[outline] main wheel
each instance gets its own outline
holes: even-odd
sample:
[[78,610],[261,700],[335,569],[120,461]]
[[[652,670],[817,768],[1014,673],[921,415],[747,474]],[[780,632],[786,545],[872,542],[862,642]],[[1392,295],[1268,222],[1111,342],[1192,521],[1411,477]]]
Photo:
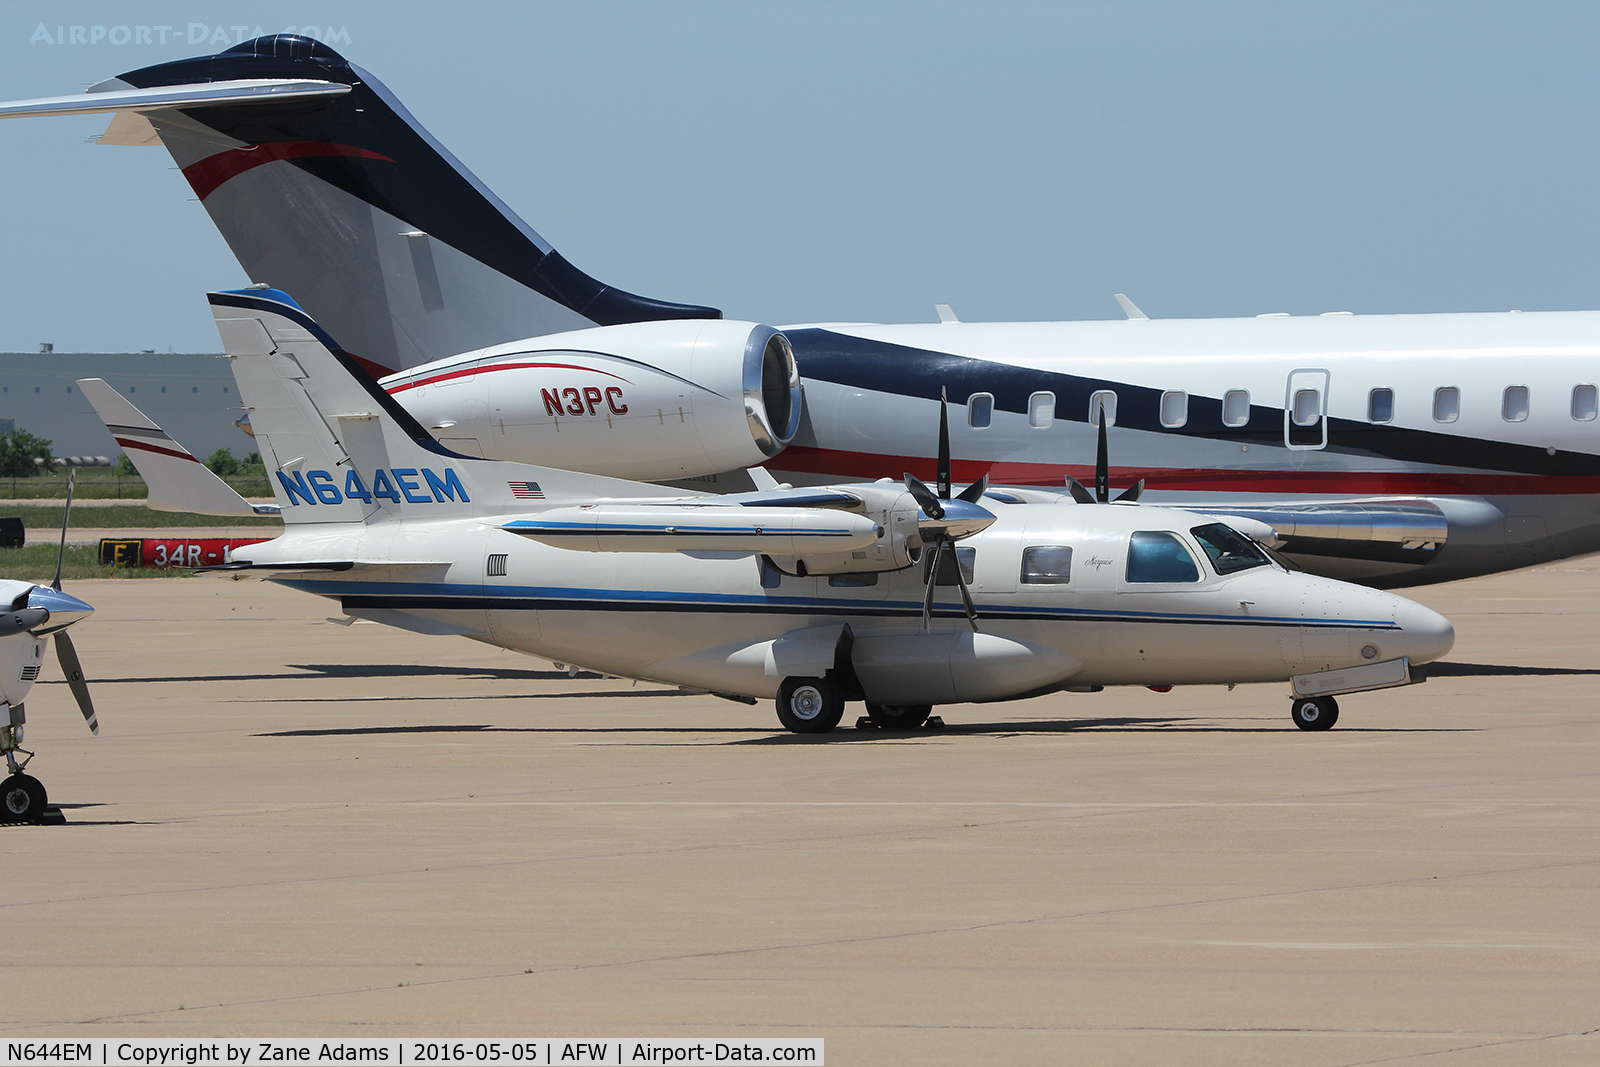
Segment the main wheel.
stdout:
[[13,823],[34,821],[41,817],[47,802],[47,794],[43,784],[31,776],[24,774],[15,774],[0,782],[0,820]]
[[890,729],[914,729],[925,723],[932,711],[932,706],[928,704],[914,705],[900,705],[878,704],[868,702],[865,707],[874,724],[881,728]]
[[1334,726],[1338,718],[1338,704],[1333,697],[1298,698],[1292,703],[1291,716],[1296,726],[1303,730],[1328,730]]
[[844,700],[838,685],[824,678],[793,677],[784,679],[776,699],[778,717],[785,728],[796,733],[822,733],[830,731],[839,723],[844,711]]

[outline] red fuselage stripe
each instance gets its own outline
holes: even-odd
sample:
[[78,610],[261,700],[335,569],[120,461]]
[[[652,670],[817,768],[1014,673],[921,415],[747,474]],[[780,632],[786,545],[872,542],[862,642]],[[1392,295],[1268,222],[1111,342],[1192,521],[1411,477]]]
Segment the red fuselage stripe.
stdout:
[[115,438],[116,443],[126,449],[135,449],[188,460],[199,463],[198,459],[189,453],[161,447],[140,440],[117,437]]
[[395,394],[429,384],[498,371],[514,369],[536,369],[543,368],[588,371],[611,377],[619,381],[628,382],[625,378],[595,368],[561,363],[544,363],[501,363],[443,373],[426,378],[388,387],[388,392]]
[[[1396,471],[1326,471],[1112,467],[1111,474],[1115,486],[1127,486],[1143,477],[1148,491],[1299,494],[1499,496],[1504,495],[1600,495],[1600,476]],[[863,479],[897,478],[906,471],[926,480],[936,477],[935,459],[791,446],[766,465],[777,471],[817,474]],[[1062,485],[1069,475],[1086,484],[1093,484],[1093,466],[953,459],[952,477],[967,483],[987,474],[993,483],[1026,486]]]
[[328,142],[308,141],[288,141],[262,144],[226,150],[193,163],[183,169],[183,174],[202,201],[228,180],[254,167],[281,160],[312,157],[343,156],[394,162],[391,158],[365,149]]

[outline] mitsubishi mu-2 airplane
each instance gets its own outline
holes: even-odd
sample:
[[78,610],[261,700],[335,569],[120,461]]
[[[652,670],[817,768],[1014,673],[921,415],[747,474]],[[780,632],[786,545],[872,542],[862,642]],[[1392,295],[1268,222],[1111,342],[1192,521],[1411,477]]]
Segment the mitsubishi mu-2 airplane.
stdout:
[[[1000,701],[1115,685],[1168,686],[1290,681],[1296,726],[1326,730],[1339,715],[1335,695],[1411,684],[1414,668],[1446,654],[1455,636],[1447,619],[1396,594],[1289,570],[1239,529],[1208,514],[1109,500],[1106,477],[1072,496],[990,488],[983,478],[955,493],[947,436],[942,431],[936,487],[915,478],[717,495],[456,453],[441,444],[285,293],[251,288],[209,298],[286,525],[280,538],[234,550],[222,573],[257,576],[338,602],[348,615],[428,634],[456,635],[615,675],[679,685],[750,703],[774,698],[784,728],[821,733],[838,724],[847,701],[864,700],[872,725],[920,726],[938,704]],[[164,463],[149,469],[156,483],[210,473],[163,437],[131,455]],[[160,431],[113,391],[85,389],[104,413],[155,441]],[[183,494],[155,483],[157,496]]]
[[723,320],[717,309],[636,296],[580,272],[447,151],[375,77],[314,39],[275,34],[206,56],[137,69],[69,96],[0,104],[0,117],[114,112],[100,145],[164,145],[252,280],[290,291],[432,434],[454,452],[641,480],[749,485],[738,471],[760,463],[791,484],[934,474],[936,407],[945,391],[958,405],[955,478],[1060,489],[1068,476],[1086,480],[1097,422],[1110,425],[1119,485],[1144,480],[1147,499],[1266,523],[1284,554],[1314,572],[1386,587],[1459,579],[1600,549],[1600,312],[1572,312],[1151,319],[1123,296],[1124,321],[966,323],[941,304],[938,323],[769,325]]

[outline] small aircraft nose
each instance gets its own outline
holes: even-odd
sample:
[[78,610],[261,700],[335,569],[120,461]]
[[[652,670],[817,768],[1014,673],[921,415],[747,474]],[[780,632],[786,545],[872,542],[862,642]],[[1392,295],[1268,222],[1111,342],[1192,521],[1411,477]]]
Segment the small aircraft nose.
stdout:
[[1413,665],[1427,663],[1446,655],[1453,646],[1455,635],[1454,627],[1448,619],[1424,606],[1408,600],[1402,600],[1396,611],[1395,621],[1401,628],[1403,634],[1397,651],[1408,658]]
[[41,608],[49,612],[49,618],[38,632],[53,632],[80,621],[94,612],[94,607],[69,594],[43,586],[36,586],[29,592],[28,607]]

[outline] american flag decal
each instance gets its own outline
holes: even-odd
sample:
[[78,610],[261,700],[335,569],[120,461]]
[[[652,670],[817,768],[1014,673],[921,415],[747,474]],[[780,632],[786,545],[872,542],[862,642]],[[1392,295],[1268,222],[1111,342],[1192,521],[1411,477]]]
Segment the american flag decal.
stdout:
[[515,499],[524,500],[540,500],[545,499],[545,495],[542,491],[538,483],[523,481],[508,481],[508,485]]

